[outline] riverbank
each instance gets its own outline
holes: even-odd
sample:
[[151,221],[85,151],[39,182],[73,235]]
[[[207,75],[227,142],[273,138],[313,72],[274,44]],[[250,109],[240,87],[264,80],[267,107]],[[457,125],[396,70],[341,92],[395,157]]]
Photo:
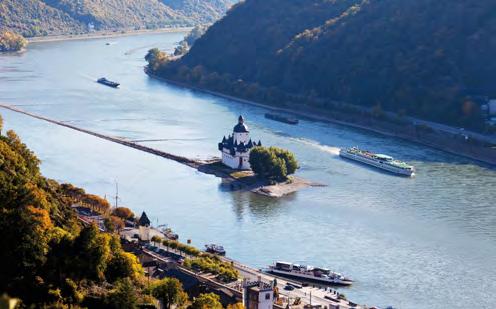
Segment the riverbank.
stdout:
[[[301,106],[279,107],[235,97],[229,95],[184,83],[157,76],[150,72],[145,68],[145,73],[151,77],[179,87],[186,88],[245,104],[259,107],[273,111],[284,113],[314,121],[333,123],[374,132],[380,134],[400,138],[453,154],[471,159],[486,164],[496,167],[496,145],[489,145],[485,142],[479,141],[473,138],[467,139],[467,131],[460,131],[450,127],[451,130],[443,130],[444,125],[439,125],[440,128],[434,128],[428,125],[427,122],[417,123],[413,122],[408,125],[402,125],[376,119],[357,114],[346,113],[337,111],[328,112],[324,110],[312,109],[307,106],[305,111],[301,110]],[[453,131],[459,131],[454,134]]]
[[231,190],[238,190],[249,191],[261,195],[278,198],[298,191],[304,188],[311,187],[324,186],[301,178],[293,176],[286,181],[276,183],[272,183],[258,178],[250,171],[239,171],[233,170],[222,164],[219,158],[215,158],[207,160],[192,159],[176,155],[169,153],[120,138],[106,135],[89,130],[77,127],[66,123],[28,112],[12,106],[4,104],[0,104],[0,108],[2,108],[34,118],[48,122],[103,139],[145,152],[159,156],[188,166],[194,168],[203,173],[213,175],[223,179],[223,183]]
[[181,32],[186,32],[190,31],[193,27],[181,27],[179,28],[164,28],[152,29],[130,30],[118,30],[98,31],[81,34],[70,34],[62,35],[46,36],[42,36],[27,38],[29,43],[41,43],[62,41],[77,40],[82,40],[110,38],[139,35],[148,34],[170,33]]

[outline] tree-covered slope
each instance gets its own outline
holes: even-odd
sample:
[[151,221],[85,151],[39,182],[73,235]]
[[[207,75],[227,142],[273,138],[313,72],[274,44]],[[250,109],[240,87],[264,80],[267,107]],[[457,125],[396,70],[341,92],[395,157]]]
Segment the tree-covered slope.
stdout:
[[237,1],[235,0],[211,0],[207,1],[201,0],[161,0],[162,3],[183,15],[183,16],[187,16],[198,23],[210,23],[214,22],[222,17],[225,13],[227,9]]
[[0,29],[11,30],[26,36],[79,33],[88,31],[88,23],[93,24],[96,30],[132,28],[152,28],[174,26],[191,26],[207,22],[212,22],[220,18],[231,5],[231,0],[207,0],[203,1],[195,0],[108,0],[104,1],[96,0],[75,1],[69,0],[1,0],[0,5]]
[[[426,0],[408,1],[386,0],[248,0],[235,6],[224,19],[212,26],[207,32],[181,60],[168,64],[169,68],[185,66],[192,68],[200,66],[211,73],[228,74],[235,80],[241,79],[268,88],[274,87],[285,92],[311,99],[339,100],[367,107],[380,106],[389,110],[454,124],[465,124],[477,126],[479,109],[475,104],[467,103],[467,96],[472,95],[496,96],[496,88],[492,85],[496,74],[496,64],[492,59],[496,51],[496,2],[488,0],[475,1],[455,0]],[[178,78],[169,71],[167,76]]]
[[43,2],[38,0],[2,0],[0,3],[0,30],[11,30],[25,36],[31,36],[44,35],[50,33],[71,33],[83,31],[86,29],[85,25],[75,20],[64,12],[56,9],[47,5]]
[[75,203],[81,204],[85,201],[99,207],[109,208],[108,202],[96,196],[87,194],[82,190],[67,184],[59,184],[42,176],[39,169],[40,162],[13,131],[2,132],[2,120],[0,116],[0,279],[0,294],[22,299],[22,308],[122,308],[115,300],[116,296],[120,296],[122,291],[119,287],[125,284],[127,287],[126,294],[137,294],[142,287],[143,271],[136,256],[122,250],[117,234],[100,233],[96,225],[85,227],[79,224],[75,211],[70,207]]

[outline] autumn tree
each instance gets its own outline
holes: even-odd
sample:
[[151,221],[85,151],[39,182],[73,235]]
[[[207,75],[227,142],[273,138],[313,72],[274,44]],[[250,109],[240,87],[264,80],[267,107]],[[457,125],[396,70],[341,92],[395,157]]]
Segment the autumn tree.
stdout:
[[192,304],[192,309],[221,309],[223,308],[221,303],[220,302],[220,298],[217,294],[211,293],[204,293],[206,294],[201,294],[197,297],[194,300]]
[[118,207],[114,209],[113,208],[112,214],[123,219],[124,220],[132,219],[136,216],[135,215],[129,208],[125,207]]
[[176,305],[179,307],[183,306],[187,302],[188,296],[183,290],[182,283],[181,285],[180,281],[174,278],[165,278],[153,284],[151,290],[153,296],[162,302],[163,306],[168,309],[170,309],[172,305]]
[[162,241],[162,240],[159,236],[155,235],[153,237],[152,235],[151,241],[155,244],[159,243],[159,245]]
[[27,41],[24,37],[13,32],[7,31],[2,31],[4,32],[0,32],[0,52],[11,52],[18,51],[22,49],[27,46]]
[[245,309],[245,308],[242,303],[236,303],[234,304],[229,304],[227,307],[227,309]]
[[149,64],[149,68],[153,71],[157,70],[161,65],[167,62],[169,57],[166,53],[161,51],[157,48],[154,48],[149,50],[145,57],[145,59],[148,63]]
[[104,225],[108,232],[119,232],[125,227],[125,223],[124,222],[120,217],[114,216],[110,216],[104,219]]

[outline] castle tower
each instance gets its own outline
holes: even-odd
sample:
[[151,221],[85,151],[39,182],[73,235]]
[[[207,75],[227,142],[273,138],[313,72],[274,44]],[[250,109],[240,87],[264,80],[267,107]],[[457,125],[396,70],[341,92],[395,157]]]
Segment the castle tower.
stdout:
[[238,143],[236,144],[240,144],[242,143],[247,144],[249,140],[249,132],[248,128],[244,122],[244,118],[240,115],[238,119],[238,123],[233,129],[233,133],[234,141]]
[[224,135],[224,139],[218,144],[218,148],[221,152],[223,164],[232,168],[233,169],[246,170],[250,170],[249,158],[249,154],[252,148],[256,146],[261,146],[260,140],[258,143],[251,141],[249,134],[249,130],[242,115],[238,117],[238,123],[234,126],[232,135],[229,135],[227,139]]

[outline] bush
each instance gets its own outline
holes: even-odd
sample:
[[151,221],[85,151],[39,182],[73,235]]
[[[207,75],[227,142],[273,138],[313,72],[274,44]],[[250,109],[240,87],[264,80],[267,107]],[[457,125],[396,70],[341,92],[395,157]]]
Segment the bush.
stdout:
[[174,240],[171,240],[165,239],[161,241],[164,246],[179,250],[189,255],[195,256],[195,257],[200,255],[201,251],[196,248],[192,246],[187,245]]
[[218,257],[213,256],[209,255],[202,255],[193,259],[186,259],[184,263],[184,267],[194,270],[199,270],[203,272],[208,272],[216,275],[219,280],[226,282],[231,282],[236,280],[239,278],[239,274],[235,268],[229,263],[221,261]]
[[268,148],[259,146],[254,148],[250,153],[249,162],[254,173],[261,177],[268,179],[285,180],[287,176],[293,174],[299,167],[294,154],[286,150],[275,147]]
[[221,309],[223,308],[221,303],[220,302],[220,297],[217,295],[213,293],[207,293],[205,294],[201,294],[196,298],[194,300],[191,306],[192,309]]

